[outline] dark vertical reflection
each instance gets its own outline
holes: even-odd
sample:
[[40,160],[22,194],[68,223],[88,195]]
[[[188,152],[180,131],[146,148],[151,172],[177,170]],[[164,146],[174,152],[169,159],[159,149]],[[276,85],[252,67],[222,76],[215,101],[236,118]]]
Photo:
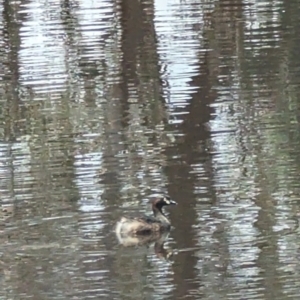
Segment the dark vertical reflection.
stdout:
[[[257,64],[256,69],[261,81],[272,91],[268,111],[275,110],[277,113],[274,119],[276,123],[281,125],[275,132],[276,137],[274,142],[279,143],[281,134],[286,138],[286,145],[285,149],[278,157],[287,155],[291,161],[291,165],[288,170],[287,176],[294,172],[298,173],[300,168],[299,151],[290,151],[295,144],[299,145],[300,138],[299,131],[300,92],[299,88],[299,58],[298,60],[299,39],[294,37],[299,35],[300,31],[299,19],[300,7],[298,1],[282,1],[283,8],[280,12],[282,16],[282,26],[285,30],[281,32],[282,40],[280,44],[280,48],[275,47],[259,52],[261,59],[255,59]],[[261,144],[259,148],[260,154],[258,156],[257,163],[260,167],[260,174],[258,181],[262,192],[256,200],[256,204],[261,208],[257,221],[255,225],[259,230],[265,242],[260,245],[261,251],[257,263],[261,270],[263,292],[265,299],[286,298],[288,294],[293,291],[286,288],[291,282],[290,275],[283,267],[284,264],[281,256],[285,255],[285,251],[290,249],[280,250],[280,242],[284,243],[285,236],[274,231],[281,213],[281,204],[278,198],[275,200],[274,194],[280,193],[281,188],[281,184],[292,193],[294,186],[290,184],[288,178],[283,184],[279,180],[274,183],[273,179],[281,173],[277,165],[281,163],[275,163],[275,166],[266,164],[266,161],[262,160],[265,145]],[[257,65],[261,63],[262,58],[267,61],[269,67],[266,74],[265,69]],[[251,59],[245,69],[253,65],[254,59]],[[273,8],[270,2],[268,9]],[[274,29],[273,36],[278,33]],[[257,128],[253,128],[253,132],[257,132]],[[258,133],[256,138],[259,140]],[[289,260],[286,256],[285,260]]]
[[[242,118],[239,125],[240,135],[240,141],[244,141],[244,144],[249,144],[254,142],[256,146],[256,154],[258,158],[256,162],[260,174],[256,178],[257,183],[261,192],[255,199],[255,204],[260,208],[257,221],[254,225],[259,231],[262,239],[268,243],[260,245],[260,253],[256,262],[261,271],[261,278],[263,290],[262,293],[265,299],[283,298],[284,296],[280,272],[278,269],[280,265],[278,244],[279,246],[279,236],[274,231],[275,226],[277,225],[276,214],[280,207],[279,202],[276,206],[272,193],[273,191],[268,188],[273,185],[267,182],[272,176],[270,171],[263,170],[266,165],[260,158],[263,154],[265,145],[259,143],[262,138],[257,126],[253,120],[258,107],[264,108],[268,111],[273,109],[274,102],[280,101],[280,92],[276,92],[277,96],[271,95],[268,91],[274,89],[274,86],[280,84],[280,89],[286,85],[286,73],[280,71],[285,60],[280,50],[277,46],[277,39],[268,44],[275,44],[271,47],[262,47],[270,37],[278,37],[276,29],[270,26],[258,36],[256,30],[248,30],[244,28],[243,32],[247,31],[249,36],[247,40],[245,36],[240,44],[241,79],[243,86],[249,95],[243,101],[244,119],[250,120],[248,126],[244,126],[244,121]],[[277,102],[284,116],[280,122],[282,125],[286,122],[284,117],[289,114],[286,103],[284,98],[284,103]],[[272,12],[275,8],[272,2],[266,4],[266,10]],[[245,148],[245,154],[253,155],[250,150]],[[268,99],[265,104],[261,100],[265,98]],[[273,76],[279,72],[279,76]],[[259,89],[255,86],[259,83]],[[270,130],[267,136],[272,134]],[[288,128],[291,125],[286,124]]]
[[138,54],[140,53],[140,47],[143,37],[143,18],[144,14],[142,10],[142,5],[141,1],[135,0],[131,0],[127,1],[122,1],[120,5],[121,13],[122,39],[122,45],[121,50],[123,55],[122,64],[122,78],[123,84],[122,88],[123,94],[122,98],[123,108],[123,113],[125,117],[128,110],[128,105],[127,101],[130,94],[131,89],[136,89],[138,84],[137,71],[137,64],[139,60]]
[[[74,14],[74,11],[71,6],[70,1],[66,0],[62,0],[60,13],[61,15],[62,25],[63,23],[65,33],[67,37],[66,44],[68,47],[68,51],[72,50],[77,53],[78,53],[78,49],[76,47],[76,30],[75,30],[79,25],[77,20]],[[68,57],[69,59],[72,57],[70,53]],[[68,59],[67,62],[71,62]]]
[[[217,1],[215,8],[212,14],[207,15],[207,24],[203,34],[207,43],[206,48],[211,50],[208,55],[207,63],[209,70],[209,77],[211,85],[211,89],[210,93],[213,94],[216,103],[221,104],[227,100],[232,101],[230,91],[235,82],[232,76],[236,71],[236,63],[235,59],[239,54],[244,37],[242,25],[244,20],[244,5],[242,0],[237,0],[233,1]],[[217,146],[217,136],[221,136],[223,131],[226,136],[228,129],[224,129],[220,125],[219,132],[211,132],[211,148],[207,147],[209,154],[213,152],[222,159],[215,158],[213,163],[209,164],[209,176],[211,184],[209,189],[213,207],[210,214],[217,225],[212,235],[212,241],[209,255],[212,259],[217,257],[218,264],[212,261],[202,267],[208,267],[210,272],[216,276],[211,280],[212,292],[222,297],[227,297],[231,287],[218,290],[219,286],[227,282],[231,266],[230,258],[232,254],[230,247],[230,242],[233,238],[230,234],[230,229],[224,230],[222,222],[224,210],[226,212],[225,204],[222,200],[227,197],[222,197],[223,189],[229,189],[228,182],[224,184],[227,180],[218,174],[219,169],[230,167],[225,154],[229,150],[232,145],[228,142],[228,149],[224,148],[221,150]],[[243,135],[239,146],[243,149],[235,154],[237,161],[242,161],[244,156],[243,139]],[[220,109],[216,109],[213,114],[216,119],[219,118]],[[220,91],[226,87],[226,96],[222,95]],[[227,119],[227,125],[224,121],[224,126],[229,126],[229,119]],[[232,189],[229,194],[233,193]],[[230,202],[231,200],[223,200]]]
[[21,111],[20,107],[20,103],[18,94],[19,88],[19,64],[18,54],[20,47],[20,38],[19,34],[20,26],[20,20],[17,19],[18,14],[19,4],[15,3],[11,3],[9,0],[5,0],[3,4],[3,16],[4,24],[3,28],[4,32],[5,44],[6,52],[8,53],[7,58],[7,72],[5,75],[7,82],[5,88],[5,92],[7,101],[6,105],[7,109],[5,126],[6,138],[9,140],[13,139],[17,133],[17,124],[16,120],[20,118]]
[[[262,285],[264,288],[263,292],[265,300],[270,300],[275,298],[282,299],[284,296],[282,288],[280,271],[277,270],[280,264],[278,253],[278,235],[274,231],[274,227],[276,224],[276,208],[274,205],[272,197],[268,190],[264,187],[262,187],[262,192],[256,200],[256,203],[261,209],[259,213],[257,221],[255,225],[261,233],[261,236],[266,243],[262,243],[260,247],[261,251],[259,256],[257,260],[257,265],[261,268]],[[262,178],[265,177],[262,173]]]
[[[166,170],[170,185],[169,190],[171,195],[176,195],[180,206],[178,210],[174,210],[173,215],[174,224],[178,223],[174,234],[179,247],[184,247],[188,248],[196,246],[193,228],[197,218],[195,208],[196,201],[194,193],[194,188],[199,185],[203,184],[196,174],[191,172],[193,164],[203,164],[208,166],[211,164],[208,150],[209,146],[210,133],[205,124],[212,118],[212,110],[210,105],[214,100],[214,96],[211,92],[210,76],[208,67],[209,63],[207,60],[209,56],[206,53],[203,57],[199,56],[199,75],[194,77],[190,84],[198,88],[197,92],[193,95],[188,109],[188,113],[180,126],[180,131],[184,133],[184,138],[178,145],[177,149],[168,148],[167,153],[168,157],[172,157],[175,153],[180,153],[184,159],[184,164],[168,166]],[[195,269],[197,258],[189,252],[184,252],[177,257],[178,261],[175,268],[175,284],[178,290],[175,292],[176,298],[180,298],[184,296],[187,290],[199,288],[198,283],[192,280],[196,276]],[[212,190],[211,181],[211,167],[208,167],[206,177],[209,178],[209,189]],[[183,282],[182,277],[186,279]],[[185,178],[184,182],[181,178]]]
[[[298,58],[298,51],[300,44],[300,40],[294,37],[300,35],[300,26],[299,17],[300,7],[298,1],[288,1],[290,2],[283,1],[283,8],[281,13],[282,17],[282,25],[285,30],[284,32],[285,42],[281,44],[282,58],[280,61],[280,91],[283,95],[283,99],[291,99],[291,106],[287,107],[286,103],[282,103],[279,108],[280,110],[289,111],[291,117],[285,122],[292,123],[289,121],[297,121],[297,129],[290,138],[297,140],[297,144],[300,139],[300,101],[299,76],[300,62]],[[296,160],[296,164],[300,169],[300,161],[299,152],[295,150]],[[288,127],[292,128],[290,123]]]
[[[114,77],[108,74],[108,69],[104,61],[103,70],[103,80],[105,84],[105,96],[106,102],[103,106],[104,112],[104,119],[103,123],[104,127],[104,133],[103,140],[104,144],[103,153],[103,168],[104,172],[101,176],[101,181],[105,186],[105,190],[103,195],[103,199],[107,200],[107,210],[112,211],[116,204],[121,206],[120,198],[121,180],[119,175],[122,168],[122,161],[117,155],[126,151],[126,147],[124,144],[124,123],[123,125],[124,108],[123,103],[127,102],[127,98],[123,96],[126,92],[119,80],[120,67],[121,61],[115,61],[119,64],[115,71]],[[110,36],[111,39],[115,39],[116,46],[114,50],[120,59],[123,56],[122,43],[116,36]],[[123,25],[121,21],[122,17],[118,14],[117,18],[118,26],[121,24],[120,30],[123,30]],[[120,8],[119,3],[114,3],[114,12],[119,12]]]
[[129,98],[134,98],[138,97],[137,101],[142,101],[145,106],[154,105],[158,111],[152,110],[145,117],[147,121],[158,117],[157,124],[161,120],[162,116],[160,98],[160,84],[158,64],[158,59],[156,45],[156,36],[154,26],[154,6],[153,1],[145,1],[131,0],[126,2],[122,1],[121,5],[122,15],[121,19],[122,29],[122,51],[123,55],[122,64],[122,87],[123,95],[122,97],[124,122],[127,124],[127,116],[129,107],[127,102]]
[[19,97],[20,88],[19,87],[19,65],[18,52],[20,48],[20,21],[18,18],[19,7],[18,3],[12,3],[9,1],[5,1],[1,4],[3,5],[2,16],[3,23],[1,27],[2,30],[1,35],[2,39],[1,43],[2,47],[1,52],[0,65],[1,79],[4,79],[1,83],[1,116],[0,127],[4,129],[1,133],[2,152],[3,158],[6,161],[5,166],[7,177],[3,180],[2,178],[4,190],[2,191],[3,197],[1,197],[3,202],[14,202],[15,206],[15,192],[14,188],[15,182],[15,173],[13,149],[14,143],[15,140],[20,137],[22,130],[22,126],[20,126],[20,121],[24,116],[25,108],[21,104]]

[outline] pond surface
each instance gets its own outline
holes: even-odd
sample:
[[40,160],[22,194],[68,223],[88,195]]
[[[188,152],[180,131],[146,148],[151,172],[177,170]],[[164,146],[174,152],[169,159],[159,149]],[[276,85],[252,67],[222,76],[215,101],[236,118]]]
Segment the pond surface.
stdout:
[[[218,0],[154,0],[130,0],[16,1],[0,0],[0,236],[0,299],[178,299],[281,300],[300,299],[300,242],[298,224],[300,216],[300,55],[300,1]],[[166,210],[173,226],[172,232],[159,241],[136,247],[125,247],[119,244],[114,232],[114,224],[125,213],[149,213],[149,197],[157,192],[169,194],[179,205]]]

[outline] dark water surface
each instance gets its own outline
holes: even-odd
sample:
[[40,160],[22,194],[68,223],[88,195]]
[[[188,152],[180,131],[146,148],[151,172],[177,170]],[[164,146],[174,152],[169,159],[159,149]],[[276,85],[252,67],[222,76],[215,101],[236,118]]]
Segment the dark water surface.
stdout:
[[[15,1],[1,0],[0,29],[0,261],[0,299],[218,299],[241,300],[252,299],[273,300],[300,299],[300,233],[297,226],[300,215],[300,2],[296,0],[261,1],[257,0],[173,0],[139,1],[79,0]],[[116,220],[125,213],[148,211],[148,196],[156,192],[166,192],[180,204],[167,210],[174,228],[164,242],[128,248],[119,245],[113,230]]]

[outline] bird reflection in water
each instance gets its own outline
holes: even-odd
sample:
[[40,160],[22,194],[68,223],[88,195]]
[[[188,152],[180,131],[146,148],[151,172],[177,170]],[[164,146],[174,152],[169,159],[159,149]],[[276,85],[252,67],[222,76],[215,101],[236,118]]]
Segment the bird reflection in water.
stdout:
[[169,231],[162,233],[158,232],[145,235],[138,235],[134,236],[128,235],[124,235],[117,233],[116,234],[118,240],[120,244],[124,247],[140,247],[144,246],[148,248],[149,248],[153,247],[155,255],[159,258],[162,259],[170,259],[173,255],[173,250],[168,248],[165,248],[164,245],[169,235]]

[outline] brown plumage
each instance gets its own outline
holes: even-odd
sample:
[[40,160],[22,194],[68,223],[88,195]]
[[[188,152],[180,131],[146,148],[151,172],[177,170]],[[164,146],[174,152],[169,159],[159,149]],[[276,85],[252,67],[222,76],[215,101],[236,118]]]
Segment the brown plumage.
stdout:
[[143,235],[152,234],[156,232],[162,232],[170,229],[170,222],[164,214],[163,215],[162,209],[164,206],[177,204],[176,202],[171,200],[168,196],[164,196],[166,197],[156,198],[151,201],[152,205],[153,216],[129,217],[123,217],[117,222],[116,229],[116,234],[121,236],[122,235]]

